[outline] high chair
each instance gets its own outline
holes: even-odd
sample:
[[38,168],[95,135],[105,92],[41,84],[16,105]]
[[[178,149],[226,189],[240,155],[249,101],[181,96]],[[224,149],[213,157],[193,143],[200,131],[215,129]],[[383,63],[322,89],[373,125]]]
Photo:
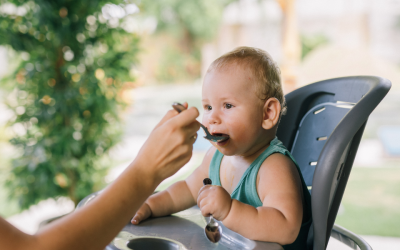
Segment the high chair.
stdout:
[[309,234],[309,249],[319,250],[326,249],[330,236],[335,238],[355,249],[372,249],[363,239],[351,232],[339,226],[333,226],[360,141],[368,118],[371,113],[388,92],[391,86],[391,82],[383,78],[372,76],[354,76],[325,80],[302,87],[290,93],[285,96],[288,108],[287,114],[283,116],[276,135],[290,151],[298,163],[306,183],[311,193],[313,225]]
[[[278,137],[294,156],[300,168],[311,195],[313,224],[310,229],[308,240],[308,250],[325,250],[331,236],[353,249],[372,250],[367,242],[355,234],[341,227],[334,224],[337,213],[361,138],[368,118],[370,114],[385,96],[391,87],[391,82],[383,78],[372,76],[354,76],[326,80],[307,85],[290,93],[285,96],[288,109],[287,114],[282,116],[277,133]],[[223,236],[220,242],[216,245],[208,241],[204,234],[204,228],[206,221],[201,215],[198,206],[194,207],[170,216],[149,219],[136,226],[129,223],[106,249],[110,250],[125,249],[156,249],[160,250],[181,249],[216,249],[220,250],[231,249],[263,249],[271,250],[284,249],[279,244],[249,240],[223,226]],[[83,199],[76,208],[80,207],[96,197],[97,192]]]

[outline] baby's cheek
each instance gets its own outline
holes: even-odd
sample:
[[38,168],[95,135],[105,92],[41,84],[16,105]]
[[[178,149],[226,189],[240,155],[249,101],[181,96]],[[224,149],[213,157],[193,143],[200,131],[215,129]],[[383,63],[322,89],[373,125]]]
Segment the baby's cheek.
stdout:
[[238,120],[230,122],[227,124],[229,132],[229,133],[234,135],[240,137],[244,136],[245,133],[248,128],[248,124],[245,124],[241,122],[239,118]]
[[203,114],[201,121],[201,122],[204,126],[208,126],[209,122],[208,124],[208,116],[205,114]]

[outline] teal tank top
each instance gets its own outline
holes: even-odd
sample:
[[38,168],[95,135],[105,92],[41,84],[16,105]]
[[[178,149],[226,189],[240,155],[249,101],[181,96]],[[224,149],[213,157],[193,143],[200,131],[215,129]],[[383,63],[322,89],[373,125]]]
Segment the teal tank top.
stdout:
[[[231,194],[231,198],[252,206],[255,207],[259,207],[263,205],[258,195],[256,184],[256,180],[259,169],[266,158],[275,153],[280,153],[289,157],[295,164],[299,173],[302,185],[304,199],[303,210],[303,219],[300,231],[298,236],[292,244],[285,245],[282,247],[286,250],[307,250],[307,238],[312,219],[311,212],[311,197],[303,178],[300,170],[294,158],[282,143],[275,137],[270,143],[269,147],[250,165],[241,178],[237,186]],[[221,186],[220,175],[220,167],[222,159],[224,155],[217,150],[212,159],[209,168],[209,177],[212,181],[213,185]]]

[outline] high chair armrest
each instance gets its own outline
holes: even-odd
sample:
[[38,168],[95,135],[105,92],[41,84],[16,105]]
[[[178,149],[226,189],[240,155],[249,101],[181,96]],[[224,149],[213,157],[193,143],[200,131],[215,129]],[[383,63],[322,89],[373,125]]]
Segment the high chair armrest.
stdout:
[[331,232],[331,237],[332,237],[346,245],[354,249],[369,250],[373,250],[371,246],[362,238],[354,233],[342,227],[335,224]]

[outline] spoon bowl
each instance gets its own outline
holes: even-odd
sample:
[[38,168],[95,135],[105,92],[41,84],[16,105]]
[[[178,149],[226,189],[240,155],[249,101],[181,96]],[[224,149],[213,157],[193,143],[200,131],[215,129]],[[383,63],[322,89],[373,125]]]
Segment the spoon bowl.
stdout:
[[[200,123],[200,125],[203,129],[206,134],[206,136],[204,136],[204,138],[210,141],[217,142],[221,142],[225,140],[229,139],[229,136],[215,136],[210,134],[208,130],[204,125]],[[181,104],[176,102],[172,104],[172,106],[175,110],[179,112],[179,113],[187,109]]]
[[205,230],[205,234],[209,241],[216,243],[221,239],[222,235],[222,229],[219,225],[214,219],[212,215],[210,215],[210,219],[208,224],[206,225]]

